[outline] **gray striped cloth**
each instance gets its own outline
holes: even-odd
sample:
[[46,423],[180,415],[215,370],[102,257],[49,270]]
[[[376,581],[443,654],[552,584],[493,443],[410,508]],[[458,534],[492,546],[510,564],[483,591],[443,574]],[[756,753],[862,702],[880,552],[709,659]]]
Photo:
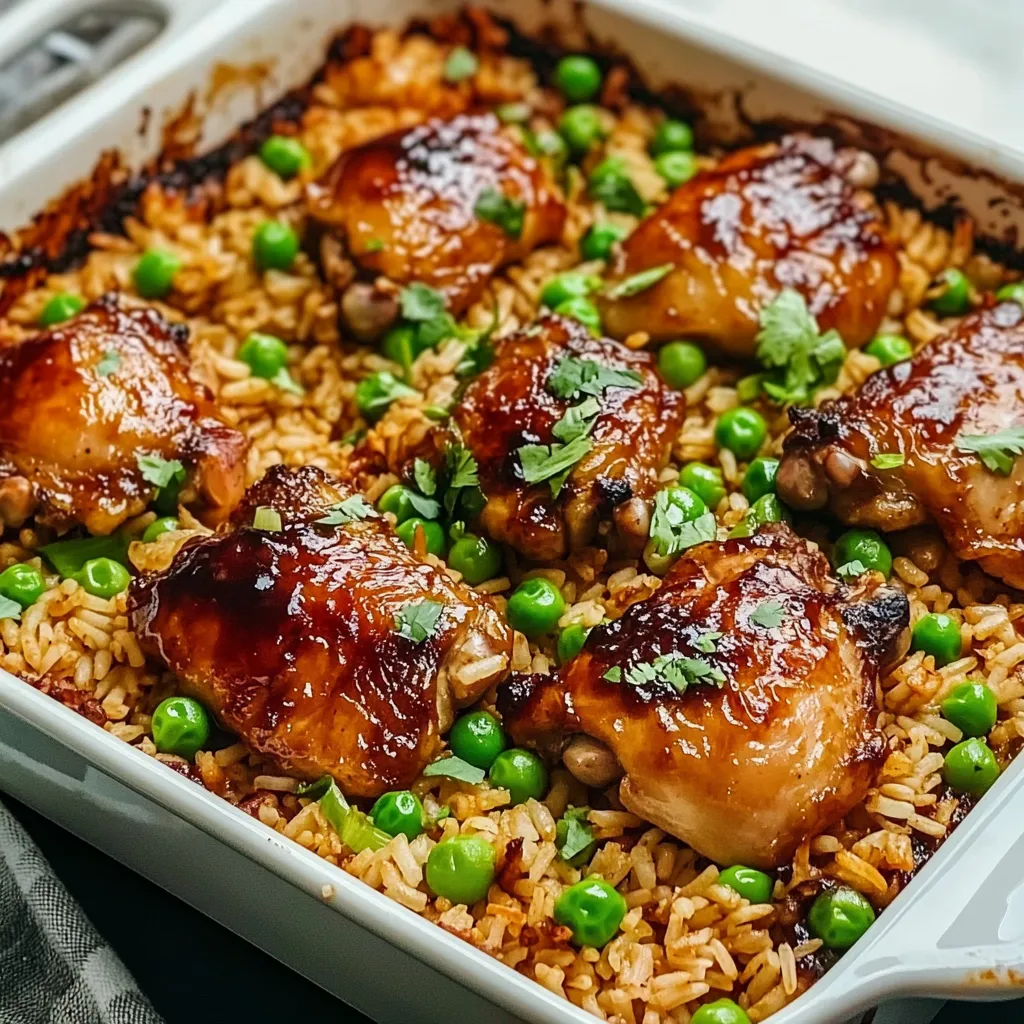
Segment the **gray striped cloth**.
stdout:
[[0,802],[0,1023],[5,1024],[163,1024],[122,963],[84,915],[25,831]]

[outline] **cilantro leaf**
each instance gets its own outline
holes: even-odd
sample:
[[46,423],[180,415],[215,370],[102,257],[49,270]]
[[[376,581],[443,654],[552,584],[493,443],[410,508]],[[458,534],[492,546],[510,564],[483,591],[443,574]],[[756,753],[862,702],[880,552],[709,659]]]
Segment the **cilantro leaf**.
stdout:
[[618,666],[605,671],[603,678],[612,682],[624,681],[631,686],[637,687],[655,683],[667,684],[681,694],[694,685],[709,685],[722,686],[727,679],[721,670],[703,658],[686,656],[678,652],[657,655],[653,660],[632,665],[624,673]]
[[473,784],[479,784],[486,777],[483,769],[479,768],[456,756],[451,756],[438,759],[425,767],[422,773],[424,777],[445,777]]
[[22,608],[19,602],[4,596],[0,595],[0,620],[7,619],[20,620]]
[[675,269],[675,265],[671,263],[666,263],[638,273],[624,279],[608,289],[606,293],[607,297],[613,300],[632,297],[654,286]]
[[68,578],[81,570],[86,562],[98,558],[108,558],[127,565],[127,553],[130,541],[128,535],[121,531],[105,536],[93,536],[56,541],[37,549],[63,578]]
[[749,615],[749,621],[754,624],[763,628],[770,629],[779,627],[784,619],[786,608],[782,601],[775,599],[769,599],[759,603]]
[[1006,476],[1012,472],[1015,457],[1024,454],[1024,426],[1017,425],[986,435],[977,434],[971,435],[961,433],[956,436],[955,441],[957,448],[961,451],[976,454],[982,462],[990,471]]
[[366,241],[363,252],[367,254],[377,253],[383,251],[384,247],[384,243],[382,239],[378,238],[372,238]]
[[393,402],[401,398],[415,396],[419,394],[415,389],[405,384],[388,371],[378,371],[360,381],[356,387],[356,402],[361,413],[370,421],[376,421],[384,415]]
[[452,464],[448,484],[449,488],[459,488],[475,486],[479,485],[478,469],[476,460],[468,449],[461,445],[452,445],[448,451]]
[[305,395],[305,389],[299,384],[294,379],[287,368],[283,367],[277,371],[271,379],[271,383],[280,390],[288,393],[300,396]]
[[552,496],[557,497],[570,471],[593,448],[593,442],[584,433],[565,444],[555,443],[548,445],[531,444],[520,447],[517,451],[519,456],[525,482],[530,484],[542,482],[546,480],[550,481]]
[[870,460],[872,467],[881,470],[886,470],[898,468],[904,465],[905,461],[904,455],[900,453],[880,453]]
[[403,318],[412,322],[432,321],[446,312],[445,297],[438,291],[420,282],[414,282],[401,290],[399,297],[401,313]]
[[619,157],[609,157],[600,163],[591,173],[588,185],[588,189],[592,198],[600,202],[610,211],[626,212],[638,217],[645,213],[646,203],[627,174],[625,164]]
[[672,557],[697,544],[715,540],[717,533],[717,523],[713,513],[706,512],[693,520],[685,519],[686,511],[672,501],[671,491],[665,488],[656,495],[654,512],[652,516],[649,535],[657,555],[661,557]]
[[95,368],[98,375],[102,377],[107,377],[116,371],[121,365],[121,356],[116,350],[110,349],[105,352],[103,356],[96,364]]
[[513,239],[519,239],[522,233],[525,216],[525,203],[521,200],[509,198],[500,191],[492,187],[487,187],[481,191],[474,206],[474,214],[480,219],[494,224],[501,228],[507,236]]
[[344,525],[354,521],[377,517],[377,512],[369,502],[359,493],[330,506],[326,514],[321,518],[314,521],[319,524],[333,526]]
[[414,462],[414,479],[417,487],[421,493],[427,496],[433,496],[437,489],[437,482],[435,470],[432,465],[422,458],[416,458]]
[[166,488],[173,482],[180,484],[185,480],[186,472],[182,463],[178,460],[166,460],[155,454],[148,455],[138,455],[136,461],[142,476],[145,481],[159,488]]
[[714,653],[717,648],[716,641],[722,638],[724,634],[719,631],[705,631],[698,635],[692,644],[703,653]]
[[846,357],[845,346],[837,331],[831,330],[822,335],[801,294],[793,289],[784,289],[774,300],[762,309],[760,316],[760,330],[756,338],[758,359],[770,372],[761,381],[763,391],[778,403],[806,403],[818,388],[834,382]]
[[400,635],[418,644],[433,636],[443,611],[443,604],[427,598],[407,604],[399,610],[395,617],[395,626]]
[[836,571],[839,576],[845,580],[855,579],[868,571],[866,566],[860,560],[854,559],[838,567]]
[[567,443],[581,436],[589,434],[600,411],[600,403],[596,397],[588,397],[581,404],[568,408],[552,429],[552,433],[558,440]]
[[566,813],[556,824],[556,844],[561,859],[578,867],[587,860],[597,845],[592,830],[584,820],[590,809],[584,807],[567,809]]
[[443,76],[445,81],[451,84],[456,84],[474,76],[479,68],[479,62],[476,56],[469,50],[462,46],[456,46],[449,54],[444,65]]
[[639,372],[631,370],[618,370],[604,366],[594,360],[566,357],[560,361],[546,382],[546,390],[555,397],[566,399],[575,399],[583,395],[600,396],[603,391],[611,387],[620,387],[630,389],[636,389],[642,381],[642,376]]
[[604,672],[602,678],[610,682],[617,683],[621,682],[622,678],[622,669],[618,666],[613,666]]

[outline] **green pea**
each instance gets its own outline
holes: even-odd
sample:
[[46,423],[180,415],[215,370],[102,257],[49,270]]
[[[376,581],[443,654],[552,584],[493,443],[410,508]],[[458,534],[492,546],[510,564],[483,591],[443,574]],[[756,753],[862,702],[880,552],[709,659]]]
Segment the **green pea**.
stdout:
[[291,269],[299,250],[299,237],[291,226],[281,221],[265,220],[257,227],[253,236],[253,257],[260,270],[274,269],[284,271]]
[[954,687],[943,701],[941,707],[943,716],[964,733],[965,737],[979,737],[987,735],[996,723],[997,717],[997,702],[992,690],[982,681],[968,681]]
[[736,384],[737,398],[741,404],[749,404],[759,398],[762,393],[765,374],[758,373],[749,375],[740,379]]
[[891,575],[893,560],[889,548],[876,531],[868,529],[852,529],[842,534],[836,541],[833,551],[833,562],[836,569],[858,561],[868,570],[878,571],[888,579]]
[[42,327],[47,328],[70,319],[84,308],[84,300],[77,295],[69,293],[60,293],[51,297],[43,307],[38,318],[38,324]]
[[287,365],[288,349],[282,340],[270,334],[251,332],[238,351],[238,358],[249,366],[254,376],[265,379],[272,379]]
[[620,893],[607,882],[594,875],[577,883],[564,891],[554,905],[554,918],[558,923],[571,929],[575,945],[602,948],[615,936],[626,913],[626,902]]
[[665,152],[654,160],[655,169],[665,181],[668,188],[674,189],[688,181],[696,175],[698,168],[696,157],[692,153],[684,151]]
[[404,484],[394,484],[385,491],[377,501],[377,510],[383,513],[391,513],[395,516],[397,523],[401,524],[415,516],[417,513],[413,503],[416,494]]
[[72,576],[88,593],[101,598],[108,599],[122,592],[128,587],[131,578],[129,572],[124,566],[110,558],[103,557],[86,561],[81,570]]
[[750,1024],[750,1019],[744,1010],[729,998],[722,998],[700,1006],[690,1019],[691,1024]]
[[310,154],[304,145],[296,138],[278,135],[271,135],[262,144],[259,151],[260,158],[265,165],[283,179],[290,179],[311,164]]
[[626,229],[610,222],[593,225],[584,236],[580,243],[580,253],[584,260],[608,260],[615,245],[626,237],[628,233]]
[[774,886],[773,878],[762,871],[740,865],[734,865],[727,868],[720,873],[718,883],[730,887],[743,898],[754,904],[765,904],[770,902]]
[[23,608],[27,607],[35,603],[45,590],[45,584],[42,576],[38,569],[25,564],[14,564],[0,572],[0,596],[16,602]]
[[650,144],[649,151],[654,158],[666,153],[682,151],[692,151],[694,143],[693,131],[690,126],[684,122],[672,119],[665,119],[658,127]]
[[599,67],[593,59],[582,54],[563,57],[556,66],[554,80],[557,87],[570,102],[579,103],[592,99],[600,90],[602,77]]
[[567,627],[560,632],[557,643],[557,654],[559,663],[564,665],[578,654],[582,649],[591,630],[577,623]]
[[427,552],[438,557],[443,557],[446,545],[445,531],[440,523],[415,516],[404,521],[396,527],[396,533],[409,549],[414,549],[415,545],[417,527],[423,530]]
[[944,272],[941,278],[944,290],[930,302],[933,310],[944,316],[956,316],[967,312],[970,308],[971,286],[965,274],[957,268],[950,268]]
[[672,486],[665,489],[669,504],[681,510],[683,521],[693,521],[705,514],[708,510],[706,505],[699,495],[689,488],[684,486]]
[[387,331],[382,340],[381,347],[383,355],[387,358],[403,367],[406,372],[415,360],[419,353],[417,342],[417,332],[412,326],[403,324],[394,327]]
[[491,844],[478,835],[456,835],[440,841],[429,853],[426,868],[426,880],[431,890],[438,896],[449,900],[454,904],[472,905],[485,898],[495,876],[495,852]]
[[769,493],[762,496],[755,501],[748,510],[745,516],[746,523],[752,532],[756,532],[760,527],[769,523],[786,521],[790,519],[788,512],[781,503],[775,493]]
[[507,748],[507,739],[502,727],[495,716],[485,710],[476,710],[463,715],[456,720],[449,733],[448,739],[450,747],[454,755],[478,768],[489,770],[496,759]]
[[538,637],[553,630],[565,610],[565,602],[560,590],[550,581],[542,577],[533,577],[522,582],[509,597],[507,608],[507,618],[512,627],[530,638]]
[[898,335],[884,334],[875,337],[865,348],[866,353],[877,358],[883,367],[890,366],[910,358],[913,353],[913,347],[908,340]]
[[174,517],[161,517],[148,525],[144,531],[142,539],[144,543],[151,543],[167,533],[180,529],[179,521]]
[[374,804],[370,813],[374,825],[392,837],[402,833],[411,841],[423,832],[423,807],[418,797],[410,791],[396,791],[383,794]]
[[595,276],[570,271],[559,274],[547,281],[543,287],[540,296],[541,303],[549,308],[554,309],[565,302],[574,299],[586,297],[600,286],[600,279]]
[[211,729],[210,717],[204,706],[194,699],[183,696],[171,696],[162,701],[154,711],[151,728],[154,743],[159,752],[177,755],[191,760],[208,741]]
[[692,462],[684,466],[679,477],[679,483],[687,487],[699,496],[710,510],[715,510],[727,493],[724,483],[721,469],[699,462]]
[[1012,301],[1024,306],[1024,282],[1016,282],[1002,287],[996,292],[995,298],[1000,302]]
[[496,577],[501,571],[503,560],[501,548],[486,538],[468,533],[458,538],[452,545],[446,561],[450,567],[460,573],[469,584],[474,586]]
[[875,914],[871,905],[861,894],[850,888],[844,886],[821,892],[814,901],[808,914],[808,923],[811,933],[822,940],[828,948],[843,950],[853,945],[868,929],[875,919]]
[[548,158],[558,169],[568,159],[569,151],[568,146],[562,135],[555,131],[549,130],[542,130],[531,137],[539,155]]
[[911,651],[922,651],[933,656],[937,667],[942,667],[958,659],[961,654],[962,645],[960,627],[956,620],[943,613],[927,613],[912,627]]
[[996,780],[1000,772],[999,766],[995,756],[984,740],[978,737],[973,737],[954,745],[945,756],[943,770],[944,779],[956,792],[976,795],[980,795],[987,791]]
[[767,433],[767,426],[763,417],[756,410],[745,407],[737,407],[727,411],[720,416],[716,424],[714,434],[716,442],[720,447],[730,450],[741,460],[746,460],[755,456],[763,443]]
[[599,310],[591,300],[582,297],[567,300],[561,303],[554,309],[554,313],[577,321],[585,326],[592,335],[600,336],[602,332],[602,322]]
[[588,105],[579,105],[568,108],[562,115],[558,124],[558,131],[572,154],[577,155],[584,154],[605,136],[605,132],[599,112],[595,107]]
[[135,265],[132,273],[134,286],[139,295],[148,299],[157,299],[165,297],[171,290],[174,279],[182,264],[178,256],[166,250],[149,249],[144,252]]
[[503,751],[497,755],[490,767],[488,777],[493,786],[508,790],[513,804],[517,805],[531,798],[539,800],[546,792],[548,781],[548,774],[543,762],[532,752],[519,748],[512,748]]
[[701,347],[694,343],[686,341],[676,341],[665,345],[659,350],[657,360],[658,368],[664,380],[672,387],[679,389],[685,389],[697,381],[707,369],[707,359]]
[[767,494],[774,494],[776,490],[776,478],[779,466],[779,460],[771,457],[756,457],[748,466],[742,482],[742,490],[745,497],[752,503]]

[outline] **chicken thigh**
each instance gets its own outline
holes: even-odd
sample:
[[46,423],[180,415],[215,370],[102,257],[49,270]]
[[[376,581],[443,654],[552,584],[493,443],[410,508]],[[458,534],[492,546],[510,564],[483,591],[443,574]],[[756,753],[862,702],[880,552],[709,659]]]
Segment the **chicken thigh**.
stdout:
[[494,538],[537,560],[555,560],[591,541],[602,518],[613,520],[625,545],[633,551],[642,549],[649,529],[649,500],[657,489],[659,470],[665,465],[672,442],[683,420],[685,402],[681,393],[666,386],[657,375],[651,354],[630,350],[616,341],[591,336],[587,329],[574,320],[551,315],[521,333],[500,341],[493,364],[470,384],[453,413],[453,421],[476,461],[486,502],[481,523]]
[[729,154],[713,170],[699,174],[681,187],[628,237],[612,270],[611,284],[660,265],[672,268],[657,284],[637,295],[618,298],[606,294],[601,301],[603,321],[610,335],[620,338],[644,330],[657,342],[690,335],[707,339],[724,354],[745,359],[754,356],[759,313],[783,288],[796,289],[805,299],[821,330],[836,329],[849,347],[859,347],[874,337],[899,270],[895,255],[883,236],[877,214],[855,202],[854,190],[841,173],[846,155],[836,153],[829,140],[798,137]]
[[593,629],[582,652],[553,676],[517,676],[500,690],[498,706],[514,739],[555,753],[569,735],[580,731],[608,746],[624,772],[618,791],[624,806],[690,844],[695,850],[719,863],[772,867],[788,862],[801,841],[834,823],[863,798],[885,754],[886,744],[878,728],[876,694],[880,665],[896,657],[910,619],[907,598],[870,575],[859,588],[846,588],[830,577],[828,562],[820,552],[779,523],[751,537],[695,546],[677,562],[656,594],[629,607],[620,619]]
[[[435,119],[343,153],[318,182],[310,186],[307,207],[319,235],[320,260],[330,281],[345,290],[358,268],[373,277],[382,276],[397,284],[423,283],[443,294],[449,312],[457,316],[480,296],[492,274],[503,265],[523,259],[533,248],[559,239],[565,219],[565,205],[545,165],[529,155],[518,136],[490,113],[458,115],[450,120]],[[356,334],[369,337],[386,327],[388,302],[397,313],[393,298],[368,283],[356,283],[341,296],[342,314]]]
[[988,572],[1017,587],[1024,587],[1024,460],[1012,458],[1021,450],[1020,441],[995,456],[1003,461],[988,466],[978,451],[993,434],[1015,427],[1019,436],[1024,430],[1024,311],[1017,303],[1005,303],[965,318],[954,330],[920,349],[911,360],[883,369],[868,378],[855,394],[843,396],[816,409],[792,409],[794,428],[787,438],[778,477],[779,495],[794,508],[809,510],[828,506],[845,523],[891,531],[932,521],[938,526],[958,558],[977,561]]
[[[451,724],[453,707],[471,702],[506,674],[511,658],[512,634],[489,600],[452,581],[444,571],[416,557],[367,503],[312,466],[294,470],[277,466],[248,492],[228,532],[188,541],[165,572],[133,580],[129,596],[131,622],[145,648],[178,675],[183,690],[203,701],[223,724],[282,771],[312,780],[327,774],[349,795],[368,798],[411,784],[440,750],[440,736]],[[252,526],[257,507],[279,513],[281,529],[263,529]]]
[[144,457],[180,462],[192,477],[179,492],[182,503],[189,504],[211,525],[224,519],[243,493],[247,442],[243,435],[222,422],[208,389],[189,377],[185,325],[172,325],[153,309],[125,306],[116,295],[106,295],[69,321],[0,352],[0,503],[0,524],[19,527],[30,515],[61,530],[78,523],[94,534],[107,534],[147,507],[158,489],[144,474]]

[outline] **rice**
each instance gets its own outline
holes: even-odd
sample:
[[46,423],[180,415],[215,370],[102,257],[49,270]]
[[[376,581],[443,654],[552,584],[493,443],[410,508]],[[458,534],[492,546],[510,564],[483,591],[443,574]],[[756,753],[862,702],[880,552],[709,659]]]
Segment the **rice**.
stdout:
[[[622,809],[614,792],[590,794],[562,768],[554,769],[545,799],[512,808],[508,791],[439,778],[421,779],[413,787],[429,815],[451,810],[432,832],[353,855],[315,804],[297,795],[297,780],[275,771],[241,743],[197,753],[194,763],[157,752],[150,733],[153,708],[176,687],[174,678],[151,671],[127,620],[124,594],[105,601],[50,573],[35,551],[50,535],[30,526],[0,546],[0,569],[22,561],[43,571],[47,591],[17,620],[0,620],[0,664],[125,740],[247,810],[254,818],[601,1019],[659,1024],[687,1020],[701,1002],[728,995],[758,1022],[785,1005],[811,984],[820,940],[792,935],[783,925],[789,898],[828,879],[851,886],[884,907],[915,868],[914,839],[937,842],[947,834],[958,804],[942,787],[943,752],[961,733],[937,713],[942,698],[965,678],[984,678],[998,698],[999,719],[988,740],[1003,765],[1024,740],[1024,605],[974,568],[958,564],[935,535],[917,537],[894,560],[894,583],[908,594],[914,619],[943,610],[960,622],[965,657],[941,669],[920,652],[905,659],[883,682],[881,726],[891,746],[887,759],[862,805],[823,835],[803,844],[768,903],[752,904],[718,881],[720,871],[682,843]],[[409,374],[421,397],[395,403],[374,426],[362,420],[354,403],[356,383],[369,372],[396,368],[374,350],[349,344],[339,335],[336,300],[304,253],[289,272],[257,273],[248,254],[257,223],[274,217],[302,227],[301,186],[345,149],[435,112],[450,113],[468,103],[465,89],[442,81],[446,47],[423,35],[373,34],[367,56],[327,67],[296,130],[313,158],[313,168],[287,183],[249,155],[228,170],[218,202],[198,215],[181,194],[150,184],[121,235],[93,233],[83,264],[21,295],[0,324],[0,343],[27,338],[46,300],[64,290],[93,300],[109,289],[131,290],[131,269],[143,248],[158,246],[176,252],[184,266],[161,310],[189,325],[193,374],[213,391],[226,420],[249,437],[248,483],[277,463],[347,472],[356,435],[382,463],[359,482],[371,502],[398,480],[393,471],[434,425],[423,409],[451,404],[460,383],[454,373],[466,346],[455,339],[419,356]],[[951,265],[964,268],[978,292],[1005,281],[1005,270],[973,249],[973,226],[963,219],[949,232],[888,201],[882,206],[888,231],[899,247],[900,272],[883,327],[924,343],[946,327],[922,306],[937,275]],[[506,576],[477,586],[503,607],[504,594],[526,576],[544,576],[562,591],[567,606],[560,625],[594,626],[655,591],[660,582],[635,561],[617,563],[596,546],[553,566],[525,567],[509,552]],[[578,264],[575,245],[591,222],[610,219],[629,228],[636,218],[595,208],[577,175],[569,184],[570,212],[563,239],[499,274],[465,320],[482,329],[498,310],[498,333],[509,333],[533,319],[545,280]],[[739,489],[745,466],[714,442],[715,419],[738,403],[735,368],[711,367],[686,390],[688,412],[661,480],[672,484],[683,463],[698,459],[720,467],[729,492],[716,511],[726,528],[740,522],[748,504]],[[457,834],[481,836],[494,846],[499,873],[485,900],[469,908],[431,895],[423,868],[436,841]],[[551,915],[562,888],[592,874],[620,888],[629,908],[618,936],[602,950],[574,948]],[[652,201],[664,197],[664,186],[647,153],[660,113],[626,102],[605,112],[608,151],[624,160],[640,193]],[[535,101],[550,121],[558,111],[527,63],[496,51],[485,55],[475,85],[480,102]],[[304,391],[293,395],[252,374],[237,352],[251,331],[274,333],[289,345],[289,371]],[[590,806],[588,821],[600,843],[589,864],[576,869],[557,856],[556,822],[569,806]],[[186,538],[206,530],[183,516],[182,529],[129,552],[138,570],[164,568]],[[516,633],[512,669],[547,673],[557,661],[550,639],[535,643]],[[879,364],[860,352],[850,354],[834,386],[817,393],[816,402],[857,387]],[[767,408],[772,431],[762,451],[778,452],[786,417]],[[487,663],[467,665],[463,686],[491,671]],[[126,525],[136,540],[154,517],[149,513]],[[868,160],[858,170],[863,188],[878,178]],[[641,349],[649,339],[638,333],[627,344]]]

